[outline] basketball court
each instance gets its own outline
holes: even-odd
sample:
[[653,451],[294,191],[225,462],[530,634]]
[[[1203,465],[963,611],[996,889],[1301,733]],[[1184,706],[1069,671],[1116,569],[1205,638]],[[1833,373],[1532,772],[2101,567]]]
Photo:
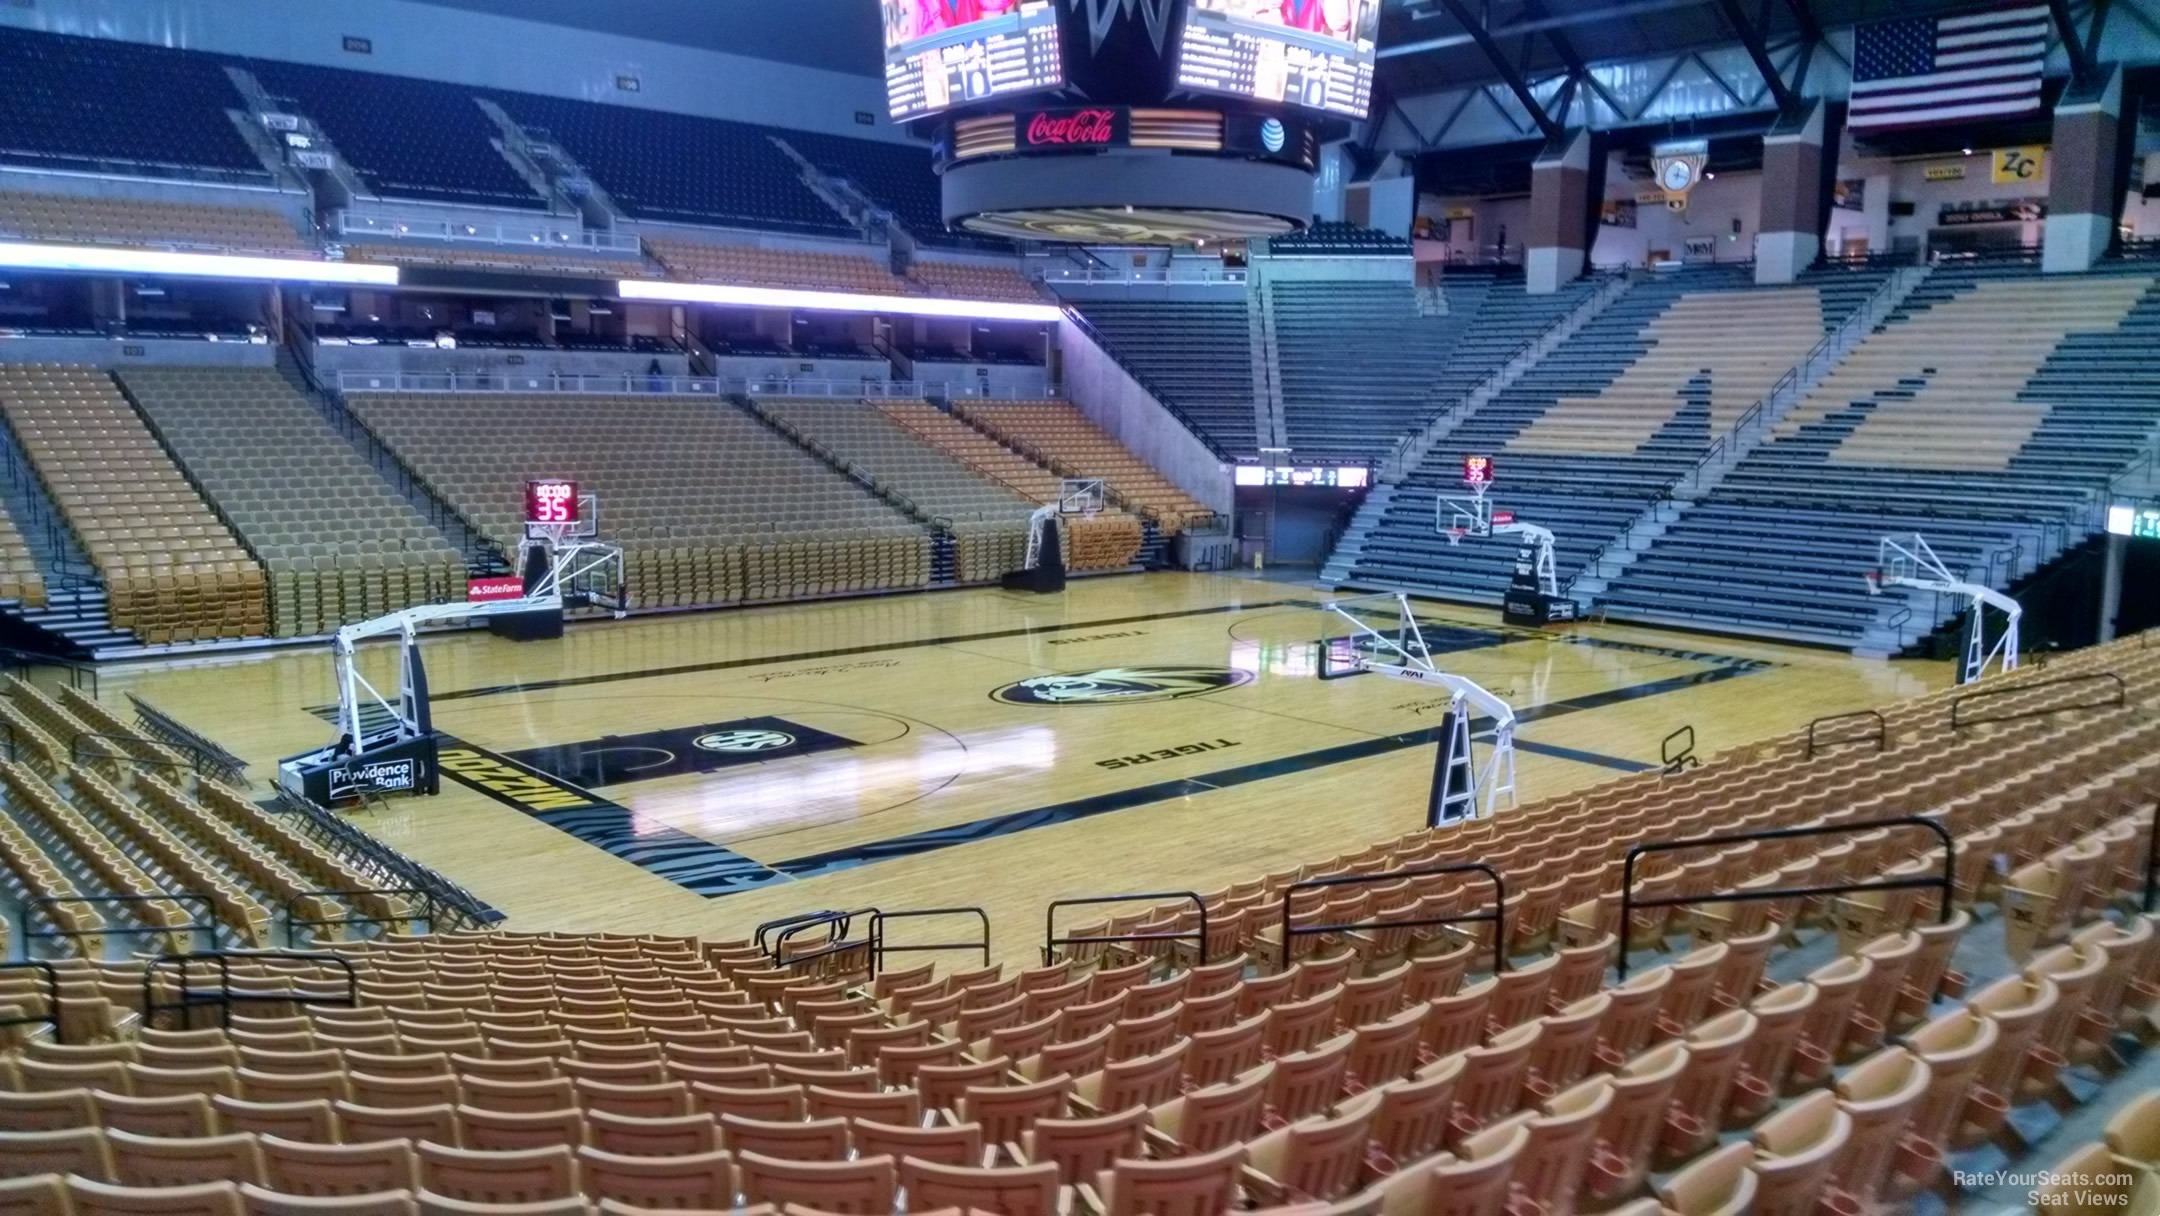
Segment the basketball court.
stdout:
[[[1000,957],[1027,958],[1050,899],[1091,893],[1212,887],[1408,831],[1423,823],[1448,692],[1367,673],[1323,680],[1322,638],[1341,656],[1353,627],[1321,606],[1334,597],[1301,584],[1219,575],[1156,574],[1074,580],[1060,597],[978,589],[572,624],[561,639],[520,644],[475,631],[422,637],[443,770],[441,797],[393,799],[354,813],[367,828],[501,908],[513,928],[741,934],[764,919],[825,907],[982,905],[991,914]],[[1415,602],[1415,615],[1435,666],[1475,681],[1515,708],[1518,797],[1530,800],[1660,764],[1667,735],[1692,726],[1699,756],[1947,683],[1949,663],[1863,661],[1818,651],[1584,622],[1546,630],[1500,626],[1495,609]],[[105,693],[135,692],[243,756],[266,781],[279,758],[322,745],[336,733],[337,680],[325,647],[110,672]],[[375,687],[396,687],[397,646],[361,645],[355,667]]]

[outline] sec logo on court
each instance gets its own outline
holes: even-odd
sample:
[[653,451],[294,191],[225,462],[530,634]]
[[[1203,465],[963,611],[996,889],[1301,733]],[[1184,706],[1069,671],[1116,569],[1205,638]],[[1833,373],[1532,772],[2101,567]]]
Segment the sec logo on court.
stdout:
[[751,752],[784,749],[796,743],[794,736],[782,731],[768,730],[738,729],[709,733],[694,739],[694,746],[703,750],[719,752]]
[[1228,668],[1175,666],[1115,667],[1111,668],[1035,677],[999,687],[990,694],[993,700],[1019,705],[1061,705],[1124,704],[1172,700],[1205,695],[1248,684],[1255,678],[1251,672]]

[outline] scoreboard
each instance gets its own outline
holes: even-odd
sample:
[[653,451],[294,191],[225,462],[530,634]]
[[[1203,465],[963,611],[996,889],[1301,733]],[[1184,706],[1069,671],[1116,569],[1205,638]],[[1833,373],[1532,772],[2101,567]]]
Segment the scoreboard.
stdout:
[[1192,0],[1179,37],[1175,83],[1182,88],[1267,103],[1291,105],[1361,121],[1371,105],[1379,0]]
[[903,122],[944,111],[948,108],[1061,87],[1065,82],[1060,53],[1057,15],[1052,0],[881,0],[885,22],[886,57],[885,66],[889,111],[894,121]]

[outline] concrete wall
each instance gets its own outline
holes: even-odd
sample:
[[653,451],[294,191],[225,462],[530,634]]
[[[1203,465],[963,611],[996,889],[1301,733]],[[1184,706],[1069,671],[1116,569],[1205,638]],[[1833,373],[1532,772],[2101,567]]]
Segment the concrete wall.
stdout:
[[558,375],[646,375],[656,358],[667,376],[688,376],[687,356],[595,351],[509,350],[473,348],[446,350],[393,345],[359,346],[318,343],[312,357],[319,376],[331,380],[340,371],[368,372],[443,373],[537,376]]
[[859,381],[866,379],[882,381],[892,379],[890,362],[880,359],[818,359],[784,355],[718,355],[713,358],[714,375],[725,378],[753,378],[784,377],[801,380]]
[[918,359],[914,361],[913,379],[931,392],[940,384],[949,384],[953,393],[971,392],[976,396],[994,399],[1040,399],[1052,396],[1046,369],[1038,366],[949,362]]
[[[888,122],[883,79],[779,64],[734,55],[398,0],[35,0],[34,4],[0,3],[0,24],[215,52],[348,68],[903,142],[907,137]],[[371,39],[372,55],[342,50],[346,35]],[[639,92],[617,89],[618,75],[638,77]],[[858,111],[875,115],[874,126],[857,125]],[[863,20],[875,20],[875,7],[864,0]]]
[[266,343],[115,339],[106,338],[25,336],[0,339],[0,363],[73,363],[108,368],[148,365],[216,367],[274,367],[277,348]]
[[1409,255],[1398,257],[1364,256],[1342,257],[1310,256],[1270,257],[1254,259],[1265,281],[1304,280],[1411,282],[1415,275],[1415,262]]
[[[1646,266],[1652,253],[1664,253],[1666,260],[1746,261],[1753,258],[1762,180],[1760,173],[1727,173],[1699,183],[1690,193],[1688,210],[1674,213],[1660,203],[1637,203],[1635,228],[1600,225],[1589,259],[1593,267]],[[1651,184],[1627,178],[1615,165],[1608,174],[1607,199],[1633,200]],[[1713,238],[1712,253],[1707,257],[1687,254],[1688,239]],[[1732,223],[1740,220],[1740,232],[1735,238]]]
[[1229,516],[1233,502],[1230,470],[1173,415],[1069,318],[1059,324],[1065,394],[1080,410],[1181,489],[1211,510]]

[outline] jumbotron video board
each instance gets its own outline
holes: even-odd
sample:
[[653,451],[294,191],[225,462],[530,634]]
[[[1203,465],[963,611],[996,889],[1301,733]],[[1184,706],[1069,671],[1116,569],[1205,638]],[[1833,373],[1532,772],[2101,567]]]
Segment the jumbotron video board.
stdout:
[[1380,0],[1191,0],[1179,37],[1175,84],[1181,88],[1269,104],[1291,105],[1361,121],[1371,105]]
[[894,122],[904,122],[938,113],[955,106],[991,101],[1060,87],[1065,83],[1059,46],[1057,14],[1053,0],[882,0],[889,110]]

